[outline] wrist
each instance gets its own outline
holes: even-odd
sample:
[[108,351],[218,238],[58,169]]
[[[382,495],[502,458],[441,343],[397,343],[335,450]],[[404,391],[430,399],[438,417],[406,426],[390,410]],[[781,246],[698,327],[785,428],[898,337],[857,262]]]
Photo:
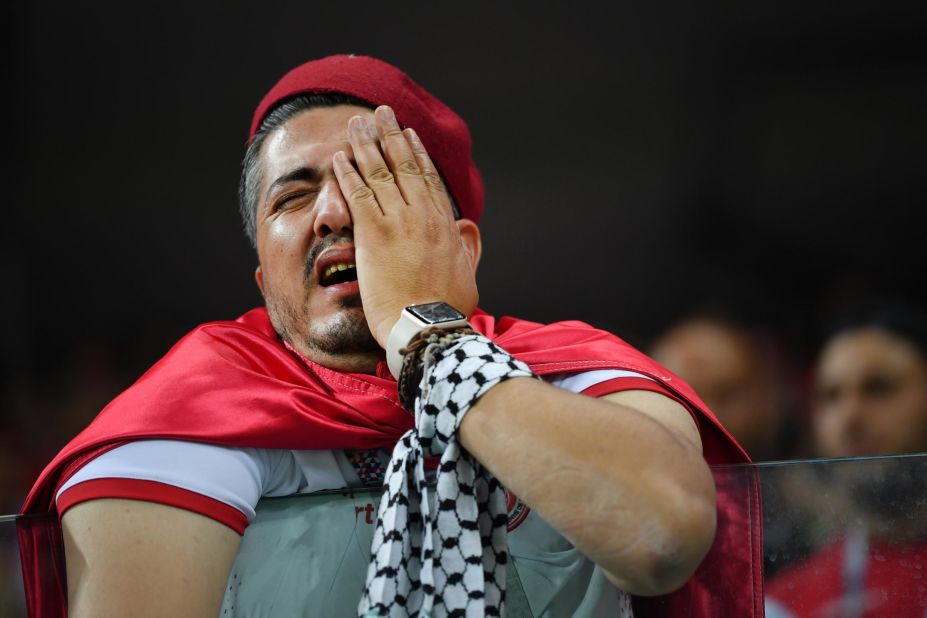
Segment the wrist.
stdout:
[[[433,333],[427,337],[417,388],[412,398],[417,427],[421,436],[430,436],[432,425],[441,429],[436,436],[438,441],[447,440],[458,431],[463,420],[485,395],[491,393],[504,383],[522,377],[536,379],[529,366],[511,355],[484,336],[469,329],[458,329],[439,334]],[[485,427],[485,422],[476,425]]]
[[414,305],[410,305],[403,309],[398,319],[392,326],[386,338],[385,348],[388,366],[393,376],[398,379],[403,362],[403,355],[400,351],[407,347],[411,340],[423,331],[430,328],[452,329],[468,326],[467,318],[462,312],[442,301],[436,301]]

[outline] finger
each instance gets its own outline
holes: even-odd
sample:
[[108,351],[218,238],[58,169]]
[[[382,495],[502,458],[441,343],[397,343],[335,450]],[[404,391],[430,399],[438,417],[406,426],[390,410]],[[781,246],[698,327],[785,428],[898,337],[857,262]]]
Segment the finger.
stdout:
[[373,129],[363,116],[354,116],[349,121],[349,140],[353,148],[355,161],[359,172],[364,182],[374,193],[384,214],[391,208],[396,208],[405,205],[405,201],[396,185],[394,176],[387,165],[381,153],[378,139]]
[[416,132],[411,128],[406,128],[404,133],[409,143],[434,206],[443,215],[453,217],[453,211],[447,190],[441,177]]
[[384,214],[375,194],[349,160],[344,151],[337,151],[333,157],[333,169],[338,183],[352,213],[352,217],[359,218],[373,214]]
[[375,114],[376,125],[385,158],[388,165],[395,177],[395,181],[407,204],[426,204],[431,199],[428,189],[411,147],[397,121],[393,110],[388,106],[381,106],[376,109]]

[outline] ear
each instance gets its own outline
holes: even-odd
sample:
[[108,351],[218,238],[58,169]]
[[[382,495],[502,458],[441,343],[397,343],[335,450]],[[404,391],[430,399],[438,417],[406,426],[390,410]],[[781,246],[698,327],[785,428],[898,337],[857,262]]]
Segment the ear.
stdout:
[[462,243],[469,258],[470,264],[473,271],[475,274],[481,255],[482,246],[480,232],[478,226],[471,220],[462,218],[456,221]]
[[258,265],[255,270],[255,279],[258,287],[262,296],[264,296],[263,275],[262,270],[260,265]]

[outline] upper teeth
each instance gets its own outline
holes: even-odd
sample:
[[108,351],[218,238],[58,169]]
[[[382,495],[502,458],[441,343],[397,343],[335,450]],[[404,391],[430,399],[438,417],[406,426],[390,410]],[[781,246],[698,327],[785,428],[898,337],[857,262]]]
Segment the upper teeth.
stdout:
[[325,270],[323,274],[323,279],[326,279],[333,275],[335,272],[342,271],[352,268],[355,268],[355,264],[349,263],[339,263],[328,266]]

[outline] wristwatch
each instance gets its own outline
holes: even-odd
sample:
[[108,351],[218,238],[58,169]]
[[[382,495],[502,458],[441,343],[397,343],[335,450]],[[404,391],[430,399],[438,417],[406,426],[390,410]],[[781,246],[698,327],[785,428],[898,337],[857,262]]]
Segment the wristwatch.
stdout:
[[389,335],[386,348],[387,364],[392,375],[398,380],[403,362],[403,357],[398,350],[406,347],[413,338],[420,332],[432,326],[436,326],[446,329],[452,329],[468,325],[465,315],[450,305],[441,301],[433,302],[408,306],[403,310],[398,321],[393,327]]

